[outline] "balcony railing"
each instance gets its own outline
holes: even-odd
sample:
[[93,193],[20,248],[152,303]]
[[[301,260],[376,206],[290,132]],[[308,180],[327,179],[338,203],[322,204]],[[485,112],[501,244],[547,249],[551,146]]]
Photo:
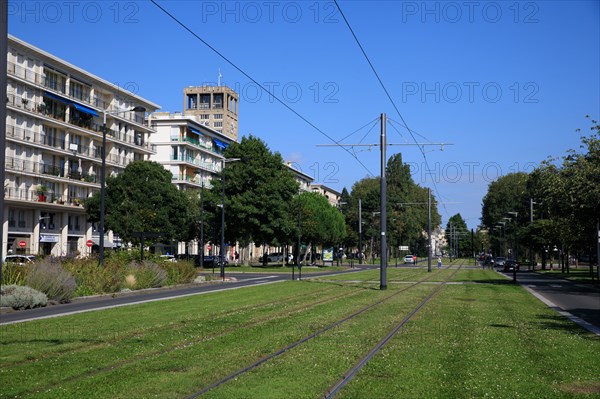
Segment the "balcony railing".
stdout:
[[29,189],[30,190],[10,188],[5,188],[4,193],[4,200],[16,200],[49,203],[60,205],[81,206],[86,199],[83,197],[60,195],[54,193],[38,194],[35,190]]
[[50,79],[45,75],[40,74],[33,72],[33,71],[22,66],[17,65],[11,62],[7,62],[7,70],[8,74],[27,81],[41,88],[48,89],[55,91],[61,95],[66,97],[101,109],[106,109],[107,105],[103,100],[96,96],[93,97],[88,94],[79,98],[79,96],[75,97],[70,95],[67,91],[66,83],[60,84],[54,80]]
[[[88,119],[71,116],[67,119],[65,114],[47,107],[45,103],[39,103],[28,100],[9,92],[7,95],[7,104],[47,117],[79,127],[102,135],[103,124],[98,123],[92,119]],[[130,144],[148,150],[152,151],[151,143],[145,143],[142,139],[138,138],[131,134],[122,133],[111,129],[107,129],[107,136],[124,143]]]
[[[117,109],[107,109],[110,105],[97,96],[92,96],[88,93],[81,96],[72,96],[67,90],[66,83],[58,83],[57,81],[50,79],[45,75],[36,73],[31,70],[15,64],[11,62],[7,62],[7,70],[8,74],[29,82],[42,89],[49,89],[65,97],[74,101],[83,103],[100,109],[100,114],[104,109],[111,113]],[[129,121],[134,122],[140,125],[144,125],[145,119],[144,117],[132,112],[118,115],[120,117]]]
[[40,175],[51,176],[83,181],[90,183],[99,183],[99,180],[95,174],[82,173],[65,170],[65,168],[57,165],[35,162],[13,157],[6,157],[5,162],[5,169],[16,172],[22,172]]

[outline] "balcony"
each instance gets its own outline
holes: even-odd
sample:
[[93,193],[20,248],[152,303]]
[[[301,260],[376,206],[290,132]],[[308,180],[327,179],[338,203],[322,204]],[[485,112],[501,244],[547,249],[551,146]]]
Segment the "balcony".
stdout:
[[[66,112],[50,104],[53,100],[47,99],[49,104],[44,103],[39,103],[25,99],[10,92],[7,96],[7,104],[17,108],[23,109],[33,113],[75,126],[98,134],[102,134],[103,124],[99,124],[95,120],[79,116],[74,116],[66,117]],[[150,143],[146,143],[138,135],[137,139],[133,134],[126,134],[111,129],[107,129],[107,136],[122,143],[130,144],[148,151],[152,151],[152,147]]]
[[86,199],[83,197],[78,197],[61,195],[53,193],[48,193],[43,195],[39,194],[33,189],[25,190],[26,189],[5,188],[4,193],[4,200],[36,202],[48,204],[52,204],[76,207],[82,207],[83,201]]

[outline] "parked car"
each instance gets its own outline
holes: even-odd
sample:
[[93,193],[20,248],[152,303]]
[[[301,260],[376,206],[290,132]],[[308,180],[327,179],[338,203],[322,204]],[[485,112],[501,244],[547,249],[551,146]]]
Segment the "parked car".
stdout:
[[280,263],[284,261],[284,257],[282,253],[268,253],[270,254],[265,254],[260,258],[261,262],[262,262],[266,261],[267,263],[276,262]]
[[410,255],[406,255],[404,259],[405,264],[406,263],[415,264],[415,262],[416,256]]
[[495,265],[499,267],[504,267],[505,261],[506,263],[506,258],[504,257],[496,257],[495,260]]
[[507,261],[506,259],[503,265],[503,271],[508,272],[514,271],[514,270],[518,271],[519,269],[519,264],[513,259],[508,259]]
[[13,266],[26,266],[31,264],[35,262],[37,256],[33,255],[7,255],[4,260],[4,263],[8,266],[12,265]]
[[[203,259],[203,263],[204,267],[209,267],[220,266],[220,259],[221,259],[219,255],[205,255]],[[228,264],[228,260],[225,256],[224,261],[224,265],[227,266]]]
[[177,261],[177,260],[174,255],[160,255],[160,259],[165,262],[171,262],[176,263]]

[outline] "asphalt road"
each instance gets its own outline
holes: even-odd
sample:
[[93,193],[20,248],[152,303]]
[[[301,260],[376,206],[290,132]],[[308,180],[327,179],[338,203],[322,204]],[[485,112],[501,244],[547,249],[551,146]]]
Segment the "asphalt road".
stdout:
[[[521,271],[517,273],[517,282],[526,288],[540,299],[546,299],[545,303],[549,306],[560,312],[566,312],[579,318],[590,324],[596,328],[594,332],[600,335],[600,287],[589,284],[584,284],[549,276],[534,272]],[[504,273],[508,278],[512,279],[512,273]]]

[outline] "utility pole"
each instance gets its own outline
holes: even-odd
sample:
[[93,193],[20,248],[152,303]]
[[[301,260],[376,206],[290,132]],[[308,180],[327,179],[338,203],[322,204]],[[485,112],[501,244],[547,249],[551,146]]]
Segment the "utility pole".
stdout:
[[381,197],[380,206],[381,251],[380,272],[380,290],[386,290],[387,288],[386,278],[387,258],[386,227],[386,220],[387,216],[386,211],[386,188],[387,190],[386,181],[386,117],[385,113],[381,113],[381,140],[380,144],[381,156],[381,170],[380,193]]
[[428,188],[428,272],[431,272],[431,256],[432,258],[431,249],[431,190],[432,189]]
[[358,207],[358,211],[359,227],[358,225],[359,237],[358,247],[359,253],[359,264],[362,265],[362,260],[363,256],[362,251],[362,206],[361,199],[359,199]]
[[[597,277],[600,282],[600,219],[597,219],[597,224],[596,228],[597,232],[597,262],[596,260],[597,268]],[[590,265],[591,263],[591,258],[590,260]]]
[[[0,98],[6,98],[7,90],[6,78],[7,74],[7,64],[8,42],[7,38],[8,30],[8,0],[0,1],[0,75],[3,79],[0,85]],[[0,108],[0,180],[4,185],[5,181],[5,160],[6,138],[6,102]],[[2,245],[0,248],[0,285],[2,277],[2,264],[6,254],[4,250],[5,241],[4,237],[5,233],[4,224],[4,195],[0,197],[0,228],[0,241]]]
[[[535,272],[536,264],[533,262],[535,262],[535,258],[532,245],[530,245],[530,269],[532,265]],[[533,198],[530,198],[530,226],[533,222],[533,205],[537,203],[533,201]]]

